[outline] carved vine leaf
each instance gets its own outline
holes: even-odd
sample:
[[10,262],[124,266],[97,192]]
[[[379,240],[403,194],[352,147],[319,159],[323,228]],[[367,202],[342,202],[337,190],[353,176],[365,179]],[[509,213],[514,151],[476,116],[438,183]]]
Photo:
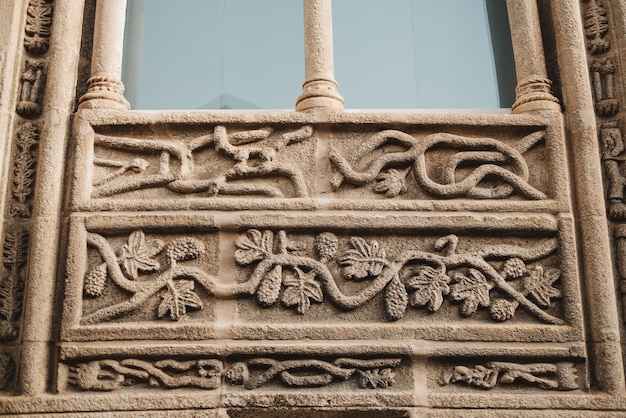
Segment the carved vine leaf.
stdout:
[[131,233],[128,239],[128,243],[123,246],[121,255],[119,261],[126,273],[134,279],[138,279],[138,271],[150,272],[157,271],[160,267],[159,261],[152,259],[163,250],[164,246],[163,241],[156,239],[150,241],[146,244],[145,234],[139,230]]
[[237,249],[234,256],[236,262],[241,265],[247,265],[268,257],[273,253],[273,233],[270,231],[266,231],[262,232],[255,229],[249,229],[246,236],[237,240],[236,245]]
[[545,272],[542,266],[536,266],[529,271],[530,274],[523,279],[523,292],[531,297],[542,307],[549,307],[551,298],[558,298],[562,296],[560,290],[552,286],[554,282],[558,280],[560,276],[560,273],[558,269],[547,269]]
[[431,312],[436,312],[441,306],[444,300],[444,295],[450,294],[450,277],[440,270],[437,270],[429,266],[419,268],[418,273],[410,278],[407,282],[408,287],[415,291],[411,294],[410,301],[411,306],[427,306]]
[[199,297],[194,291],[194,280],[178,280],[173,283],[173,286],[168,284],[168,288],[164,295],[161,296],[162,300],[158,308],[158,317],[162,318],[169,312],[171,320],[178,321],[184,317],[185,317],[188,309],[196,310],[201,309],[203,305]]
[[495,286],[489,283],[482,273],[475,269],[469,268],[467,275],[455,274],[453,278],[457,282],[451,286],[450,296],[457,302],[463,301],[461,312],[462,316],[466,317],[470,316],[476,312],[479,306],[484,307],[488,307],[490,303],[489,291]]
[[388,368],[383,368],[381,369],[378,368],[370,370],[356,370],[359,374],[359,387],[362,388],[376,389],[379,388],[387,388],[395,384],[395,374],[392,369]]
[[343,271],[346,278],[352,280],[362,280],[369,277],[375,277],[381,274],[386,263],[386,253],[384,249],[380,249],[378,242],[374,240],[369,244],[362,238],[358,237],[354,237],[350,239],[353,248],[344,252],[339,259],[340,266],[345,267]]
[[388,197],[394,197],[406,193],[407,189],[406,181],[404,173],[395,169],[390,169],[379,174],[376,178],[377,183],[374,187],[374,191],[377,193],[384,193]]
[[312,271],[305,274],[299,267],[294,267],[297,277],[292,275],[287,275],[284,280],[285,289],[281,300],[284,305],[289,306],[296,306],[298,313],[302,315],[310,308],[311,300],[319,303],[323,302],[323,293],[320,284],[315,279],[316,272]]

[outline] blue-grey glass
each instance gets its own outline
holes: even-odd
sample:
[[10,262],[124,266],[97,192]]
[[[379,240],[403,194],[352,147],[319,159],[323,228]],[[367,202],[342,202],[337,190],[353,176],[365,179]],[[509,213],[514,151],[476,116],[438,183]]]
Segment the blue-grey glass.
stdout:
[[126,88],[126,96],[134,109],[256,109],[291,109],[300,93],[303,80],[304,68],[302,0],[129,0],[128,4],[123,71],[123,78]]
[[510,107],[514,99],[515,73],[505,0],[333,0],[335,72],[340,91],[348,108],[489,108]]

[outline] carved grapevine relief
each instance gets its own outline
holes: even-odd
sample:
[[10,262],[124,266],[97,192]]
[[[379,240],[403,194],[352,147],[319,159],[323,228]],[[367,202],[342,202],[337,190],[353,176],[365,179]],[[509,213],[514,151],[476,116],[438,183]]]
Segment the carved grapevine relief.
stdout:
[[447,385],[453,383],[461,383],[487,390],[492,389],[500,384],[510,384],[518,382],[537,386],[542,389],[555,390],[574,390],[579,388],[577,381],[577,372],[573,363],[566,362],[554,364],[548,363],[540,363],[522,364],[506,362],[490,362],[484,365],[466,366],[457,366],[453,369],[447,371],[441,376],[440,385]]
[[[262,306],[273,305],[280,300],[286,307],[294,307],[299,314],[305,314],[313,302],[321,303],[326,295],[338,308],[350,310],[363,305],[380,293],[384,292],[386,313],[389,320],[402,319],[408,306],[425,307],[432,312],[438,311],[447,296],[461,304],[462,316],[471,316],[480,308],[488,308],[492,318],[497,321],[505,321],[512,318],[519,306],[545,323],[562,324],[562,320],[544,311],[562,294],[555,284],[559,279],[559,269],[545,268],[540,264],[526,265],[556,252],[556,242],[552,240],[531,249],[512,246],[495,246],[464,254],[455,253],[459,237],[451,235],[437,239],[435,249],[443,254],[409,250],[390,258],[377,241],[368,242],[359,236],[350,239],[350,248],[337,256],[343,280],[369,281],[370,285],[355,295],[349,296],[342,293],[326,263],[335,255],[338,239],[328,232],[318,235],[314,244],[318,260],[302,254],[302,246],[288,240],[284,231],[278,231],[276,252],[273,232],[252,230],[237,242],[235,261],[241,265],[256,265],[248,281],[240,286],[239,293],[253,292]],[[403,278],[403,270],[409,265],[419,265],[411,276]],[[489,292],[496,288],[502,296],[494,298]],[[491,263],[504,259],[499,270]],[[463,269],[465,273],[449,271]]]
[[[95,178],[93,182],[92,198],[107,197],[142,189],[164,187],[171,192],[183,194],[202,193],[212,197],[226,195],[244,196],[251,195],[270,197],[284,197],[290,193],[297,197],[307,197],[308,193],[303,173],[293,165],[275,160],[277,153],[293,144],[304,141],[312,136],[314,130],[309,126],[277,135],[273,135],[274,129],[270,127],[240,132],[228,133],[225,126],[217,126],[211,134],[199,136],[187,141],[181,140],[141,139],[111,136],[96,134],[95,145],[100,148],[117,151],[159,155],[158,167],[154,167],[154,172],[149,172],[150,163],[141,156],[129,156],[127,160],[96,156],[93,165],[106,169],[106,173]],[[199,163],[198,153],[211,148],[230,161],[230,167],[215,173],[208,173],[215,164]],[[259,182],[264,178],[277,178],[286,179],[291,185],[291,192],[266,182]]]
[[13,226],[5,233],[2,256],[2,263],[5,271],[0,278],[0,341],[10,341],[16,339],[18,335],[18,321],[22,312],[22,303],[24,287],[24,272],[22,271],[26,263],[28,246],[28,231],[23,227],[17,226]]
[[[148,239],[142,231],[133,231],[117,254],[103,236],[93,233],[87,235],[88,245],[97,249],[103,261],[88,271],[84,279],[85,297],[98,298],[106,285],[114,285],[132,295],[131,299],[102,308],[83,317],[82,324],[95,324],[121,316],[137,309],[161,291],[161,300],[156,316],[177,321],[185,317],[188,310],[202,309],[203,303],[193,289],[198,283],[216,298],[242,298],[254,296],[261,306],[268,307],[279,303],[303,316],[317,303],[323,303],[327,297],[338,309],[351,310],[363,306],[379,294],[383,294],[387,319],[395,321],[403,318],[408,307],[425,308],[434,313],[438,311],[446,299],[459,303],[461,316],[468,317],[485,308],[495,321],[510,320],[520,308],[543,322],[562,325],[564,321],[547,311],[562,294],[558,286],[560,275],[559,269],[543,266],[539,261],[557,252],[557,242],[553,238],[529,249],[514,245],[490,246],[466,253],[457,253],[458,236],[446,235],[435,242],[435,252],[408,250],[391,257],[378,242],[352,236],[346,249],[337,254],[340,242],[334,234],[327,232],[316,235],[312,247],[313,257],[308,255],[307,244],[287,238],[287,232],[251,229],[236,241],[235,262],[241,266],[250,266],[252,272],[246,281],[232,285],[226,285],[200,268],[176,264],[201,257],[205,252],[204,244],[195,238],[185,237],[176,239],[167,244],[160,240]],[[346,295],[340,289],[339,280],[364,282],[363,288],[354,295]],[[155,257],[165,252],[167,263],[159,262]],[[339,271],[339,277],[335,277],[333,271]]]
[[[132,295],[130,299],[98,310],[83,317],[82,323],[91,324],[106,321],[136,310],[161,291],[161,300],[157,310],[158,318],[169,318],[175,322],[187,316],[187,311],[202,309],[203,304],[194,289],[195,283],[199,282],[206,286],[213,278],[200,269],[177,264],[201,257],[206,251],[204,243],[194,238],[188,237],[179,238],[167,244],[157,239],[147,240],[144,233],[139,230],[131,233],[118,256],[108,242],[99,234],[88,234],[88,244],[97,248],[104,261],[88,272],[84,279],[84,292],[86,297],[95,298],[100,297],[109,279],[121,289]],[[165,251],[167,266],[162,266],[154,257]]]
[[[529,169],[523,154],[543,140],[545,133],[541,131],[530,134],[518,141],[515,148],[495,139],[467,137],[446,133],[433,134],[418,138],[398,130],[386,130],[373,135],[362,143],[357,152],[357,161],[366,161],[362,168],[355,168],[341,155],[335,150],[331,148],[330,161],[337,171],[331,180],[331,186],[338,190],[345,182],[359,187],[376,181],[373,191],[391,198],[407,192],[407,178],[410,172],[420,187],[435,197],[446,198],[464,197],[475,199],[503,199],[515,194],[534,200],[546,199],[547,195],[528,183]],[[436,167],[442,167],[438,178],[433,178],[435,165],[428,162],[428,155],[443,149],[459,150],[445,161],[437,160]],[[404,150],[375,155],[375,151],[386,145],[399,144]],[[468,166],[472,169],[467,173]]]
[[25,32],[24,47],[29,53],[41,55],[47,52],[49,45],[49,40],[51,33],[53,10],[52,0],[31,0],[27,9]]
[[223,382],[233,385],[240,385],[249,390],[257,388],[275,379],[288,386],[295,387],[315,387],[326,386],[336,381],[345,381],[354,376],[358,376],[358,387],[370,389],[385,389],[395,384],[395,374],[393,370],[402,362],[400,358],[376,359],[363,359],[339,358],[331,362],[317,359],[277,360],[269,358],[255,358],[229,364],[217,359],[210,359],[179,361],[172,359],[153,361],[134,359],[115,360],[111,359],[97,360],[70,366],[70,383],[84,391],[112,391],[123,387],[145,383],[152,387],[171,388],[191,387],[210,390],[219,388]]

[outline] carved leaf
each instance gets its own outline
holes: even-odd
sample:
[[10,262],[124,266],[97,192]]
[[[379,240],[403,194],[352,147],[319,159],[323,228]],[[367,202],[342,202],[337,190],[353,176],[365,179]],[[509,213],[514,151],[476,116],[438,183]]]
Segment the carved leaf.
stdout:
[[147,244],[143,232],[139,230],[131,233],[128,240],[128,243],[123,246],[122,250],[122,254],[119,260],[126,273],[134,279],[138,279],[138,271],[150,272],[158,270],[160,267],[159,261],[152,259],[164,249],[164,243],[160,240],[150,240]]
[[408,295],[404,284],[399,280],[398,276],[395,276],[386,287],[385,296],[385,306],[388,317],[392,320],[398,320],[402,318],[406,310],[408,303]]
[[27,10],[27,19],[25,31],[29,35],[50,36],[50,26],[52,22],[52,6],[42,1],[35,1],[30,4]]
[[177,321],[186,316],[187,308],[195,310],[203,308],[203,305],[197,294],[194,291],[194,281],[190,280],[179,280],[175,282],[173,287],[169,286],[168,289],[164,295],[162,295],[162,300],[158,308],[158,317],[163,318],[169,311],[171,320]]
[[489,291],[493,288],[493,284],[489,283],[480,271],[470,268],[467,273],[467,275],[457,274],[453,277],[457,283],[452,285],[450,295],[456,301],[464,301],[461,309],[461,313],[465,318],[476,312],[479,306],[488,307],[490,303]]
[[352,237],[351,242],[353,248],[344,252],[339,259],[340,266],[345,267],[343,271],[346,278],[352,280],[361,280],[370,277],[375,277],[381,274],[386,262],[386,253],[384,249],[379,249],[378,241],[373,240],[369,245],[363,238],[357,237]]
[[301,269],[294,267],[297,276],[289,275],[285,277],[284,281],[285,289],[281,301],[285,306],[297,306],[297,312],[302,315],[310,308],[311,300],[320,303],[323,301],[323,295],[320,284],[315,279],[315,272],[304,273]]
[[0,390],[4,390],[12,380],[15,374],[15,362],[12,357],[7,354],[2,353],[4,354],[0,354]]
[[276,265],[273,269],[269,271],[261,281],[256,294],[258,302],[263,306],[270,306],[277,302],[282,284],[282,265]]
[[540,266],[536,266],[530,270],[530,274],[523,280],[523,289],[525,294],[531,296],[541,307],[550,307],[550,298],[557,298],[562,296],[560,290],[551,285],[560,278],[560,273],[558,269],[549,269],[546,271]]
[[407,188],[406,183],[405,174],[395,169],[390,169],[378,175],[376,179],[377,182],[373,189],[377,193],[384,193],[388,197],[395,197],[406,192]]
[[262,232],[255,229],[249,229],[246,236],[237,240],[236,245],[237,249],[234,256],[236,262],[241,265],[247,265],[263,259],[271,255],[273,248],[273,234],[270,230]]
[[451,278],[444,273],[429,266],[419,268],[417,275],[411,277],[407,282],[408,287],[415,290],[411,295],[410,302],[411,306],[423,306],[427,305],[428,309],[432,312],[436,312],[441,306],[444,300],[443,296],[450,293],[450,288],[448,284]]
[[359,388],[368,388],[372,389],[381,388],[387,388],[395,384],[395,374],[392,369],[388,368],[379,369],[378,368],[370,370],[358,370],[359,375]]
[[9,230],[5,236],[3,248],[3,264],[8,267],[17,267],[23,265],[26,261],[28,246],[28,231],[23,228],[16,227]]

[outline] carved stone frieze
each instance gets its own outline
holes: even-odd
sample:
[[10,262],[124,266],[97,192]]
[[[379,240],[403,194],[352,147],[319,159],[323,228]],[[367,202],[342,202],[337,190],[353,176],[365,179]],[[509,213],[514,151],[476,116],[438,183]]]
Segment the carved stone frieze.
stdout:
[[16,110],[19,115],[28,118],[32,118],[40,116],[43,110],[42,104],[46,80],[46,66],[44,61],[38,60],[26,59],[20,79],[20,88],[19,99]]
[[577,373],[574,363],[569,362],[553,363],[518,363],[494,361],[483,365],[479,364],[468,366],[460,365],[445,371],[439,381],[440,385],[457,384],[461,383],[482,389],[489,390],[501,385],[507,385],[518,384],[534,386],[548,390],[574,390],[579,388]]
[[[406,215],[395,220],[382,218],[373,224],[367,213],[351,222],[364,223],[359,229],[348,233],[341,228],[342,218],[308,216],[283,219],[277,214],[270,228],[243,228],[243,224],[259,224],[257,217],[247,222],[244,214],[222,214],[188,215],[179,218],[147,214],[133,221],[133,217],[101,216],[74,219],[68,254],[72,260],[66,285],[66,329],[70,336],[79,331],[85,339],[103,325],[125,328],[130,323],[145,323],[147,335],[159,338],[156,329],[192,326],[206,336],[226,310],[232,327],[263,330],[257,324],[293,324],[305,330],[321,323],[386,324],[419,325],[414,332],[433,332],[451,322],[474,324],[493,329],[501,328],[505,339],[508,327],[524,324],[540,327],[559,325],[577,326],[577,308],[570,303],[577,298],[567,227],[543,218],[523,220],[533,232],[518,230],[495,234],[483,229],[491,220],[459,220],[459,232],[446,234],[429,219]],[[224,222],[239,224],[238,228],[218,227]],[[495,224],[505,229],[513,221],[503,221]]]
[[30,53],[38,55],[44,54],[48,51],[51,32],[51,28],[53,15],[53,0],[30,0],[27,10],[24,45],[25,49]]
[[353,358],[338,358],[331,361],[313,358],[309,359],[293,359],[283,360],[259,357],[240,361],[224,361],[220,359],[181,360],[169,359],[154,361],[129,358],[121,360],[107,359],[96,360],[70,365],[69,383],[79,389],[85,391],[110,391],[122,389],[129,386],[144,385],[154,388],[170,389],[188,387],[209,390],[217,389],[224,385],[242,386],[249,390],[256,389],[275,379],[286,386],[301,388],[321,387],[330,385],[335,382],[348,380],[353,376],[358,387],[364,389],[385,389],[395,385],[395,376],[394,369],[402,362],[400,358],[359,359]]

